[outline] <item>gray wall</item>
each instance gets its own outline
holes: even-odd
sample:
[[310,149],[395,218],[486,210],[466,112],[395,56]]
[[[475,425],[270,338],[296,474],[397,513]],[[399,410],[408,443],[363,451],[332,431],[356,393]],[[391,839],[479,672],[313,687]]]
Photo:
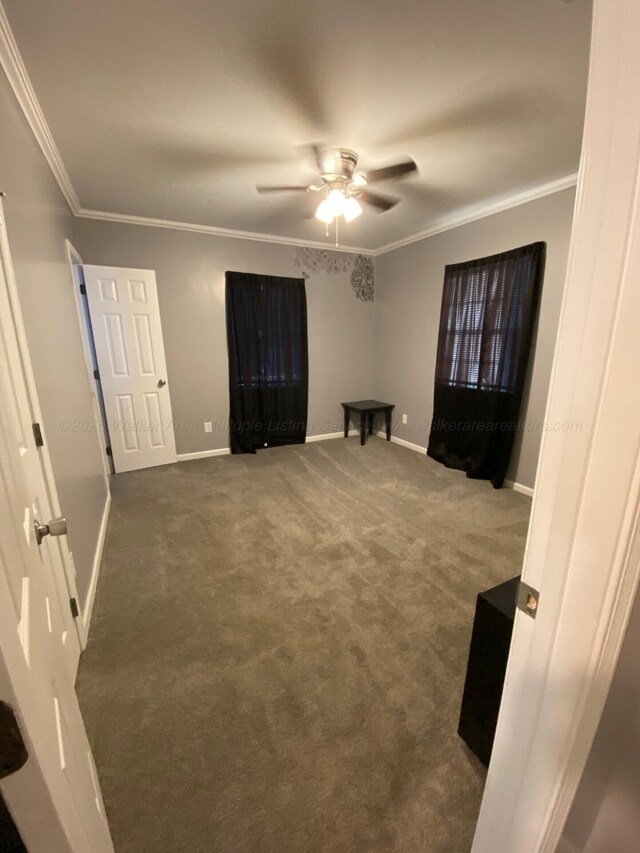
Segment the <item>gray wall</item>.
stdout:
[[[0,81],[0,189],[7,193],[7,227],[44,420],[62,507],[69,521],[69,542],[76,560],[80,599],[85,600],[106,495],[98,436],[92,431],[68,432],[58,426],[66,420],[92,421],[93,413],[64,242],[69,236],[88,263],[156,269],[179,453],[227,447],[228,392],[224,300],[224,271],[231,269],[280,275],[299,275],[293,247],[132,225],[73,219],[3,74]],[[445,264],[498,251],[536,240],[548,241],[547,271],[526,418],[533,423],[543,419],[573,210],[573,191],[566,191],[444,233],[376,258],[376,304],[357,301],[346,273],[312,273],[307,285],[310,359],[309,435],[337,432],[341,427],[340,400],[376,396],[396,403],[395,433],[426,447],[431,410],[440,298]],[[517,446],[511,478],[533,486],[541,432],[524,433],[521,448]],[[217,426],[212,434],[204,434],[205,419]],[[399,426],[403,411],[409,415],[409,429]]]
[[73,236],[74,221],[64,199],[2,72],[0,72],[0,189],[7,194],[4,204],[11,251],[46,433],[62,509],[68,520],[68,540],[76,561],[78,593],[83,604],[86,597],[106,496],[101,453],[96,432],[70,432],[59,428],[60,422],[72,420],[92,422],[93,411],[70,275],[65,250],[65,238]]
[[[225,271],[233,270],[285,276],[301,276],[301,269],[294,265],[295,249],[289,246],[151,227],[81,219],[76,221],[77,245],[86,263],[152,269],[156,271],[160,308],[174,421],[177,425],[176,440],[178,454],[228,447],[229,396],[224,293]],[[374,305],[357,300],[346,272],[332,273],[312,273],[306,284],[308,311],[309,360],[309,436],[340,431],[342,423],[341,400],[364,398],[375,393],[372,368]],[[204,421],[213,421],[214,433],[204,433]]]
[[[569,189],[453,229],[376,257],[375,358],[376,394],[396,404],[393,433],[426,448],[433,407],[434,375],[441,299],[445,265],[488,255],[536,241],[547,241],[547,262],[535,346],[522,409],[523,417],[531,426],[543,422],[567,261],[575,192]],[[542,432],[539,427],[517,435],[508,478],[533,488]],[[408,415],[408,426],[401,426],[401,413]]]
[[605,708],[558,851],[564,853],[635,853],[640,847],[640,674],[638,667],[638,650],[640,646],[640,595],[634,605]]

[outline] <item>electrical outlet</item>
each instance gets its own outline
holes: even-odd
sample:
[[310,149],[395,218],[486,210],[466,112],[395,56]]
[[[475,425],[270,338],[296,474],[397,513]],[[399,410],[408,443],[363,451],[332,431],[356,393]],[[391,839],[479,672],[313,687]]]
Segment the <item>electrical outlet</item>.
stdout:
[[402,423],[403,425],[407,425],[408,423],[408,418],[407,414],[402,413]]
[[205,433],[211,433],[212,431],[212,422],[204,422],[204,429]]

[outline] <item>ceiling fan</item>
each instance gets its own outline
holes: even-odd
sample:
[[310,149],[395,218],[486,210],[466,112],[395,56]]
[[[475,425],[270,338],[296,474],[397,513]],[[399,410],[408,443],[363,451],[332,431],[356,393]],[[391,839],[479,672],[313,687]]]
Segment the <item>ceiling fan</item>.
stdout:
[[418,170],[414,161],[410,159],[382,168],[359,172],[354,172],[358,162],[358,156],[354,151],[342,148],[321,148],[313,146],[316,164],[323,182],[319,184],[283,186],[267,186],[259,185],[255,188],[260,193],[283,192],[327,192],[320,202],[315,213],[316,218],[328,225],[343,216],[346,222],[350,222],[363,212],[360,202],[372,205],[382,211],[389,210],[398,203],[398,199],[391,198],[372,192],[368,189],[369,185],[380,181],[402,177]]

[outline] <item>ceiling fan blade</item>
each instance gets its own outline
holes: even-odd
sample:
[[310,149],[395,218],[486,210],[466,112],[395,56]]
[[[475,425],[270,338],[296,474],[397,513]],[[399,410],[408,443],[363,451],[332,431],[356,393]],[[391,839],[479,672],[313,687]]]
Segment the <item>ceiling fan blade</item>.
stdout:
[[397,205],[399,200],[397,199],[382,196],[376,193],[373,193],[367,190],[363,190],[359,195],[359,199],[368,204],[378,208],[383,211],[387,211]]
[[371,170],[363,172],[364,176],[369,184],[379,181],[400,177],[417,171],[417,164],[410,159],[405,161],[385,167]]
[[321,145],[316,144],[312,144],[311,147],[315,158],[315,162],[319,172],[321,175],[323,170],[320,155],[323,148]]
[[256,189],[258,193],[285,192],[306,192],[310,189],[305,185],[279,186],[271,186],[257,185]]

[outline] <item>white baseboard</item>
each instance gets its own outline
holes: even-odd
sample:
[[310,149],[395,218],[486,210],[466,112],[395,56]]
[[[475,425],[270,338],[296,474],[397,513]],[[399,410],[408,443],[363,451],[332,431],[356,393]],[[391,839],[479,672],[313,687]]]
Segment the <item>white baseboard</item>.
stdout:
[[[534,489],[514,481],[506,480],[504,482],[504,487],[510,488],[517,492],[533,498],[534,493]],[[426,448],[407,441],[396,436],[392,435],[391,438],[391,442],[407,448],[415,452],[426,453]],[[386,432],[378,430],[375,435],[386,440]]]
[[[180,454],[177,455],[177,461],[181,462],[230,454],[230,447],[219,449]],[[344,432],[335,432],[335,433],[307,436],[306,443],[310,443],[320,441],[342,437]]]
[[504,486],[512,489],[517,492],[528,496],[532,498],[534,495],[534,489],[532,488],[516,482],[515,481],[505,480],[504,482]]
[[108,490],[104,509],[98,536],[92,569],[91,578],[87,594],[87,598],[83,607],[82,616],[84,627],[84,632],[85,646],[87,641],[95,597],[100,569],[107,527],[111,503],[111,494]]
[[229,446],[224,448],[194,452],[189,453],[177,454],[177,462],[181,462],[212,457],[228,455],[230,454],[230,450]]
[[[391,442],[411,450],[422,454],[426,454],[426,448],[422,446],[410,442],[395,435],[391,435]],[[386,440],[386,431],[378,430],[375,435],[385,440]]]
[[339,432],[337,432],[326,434],[312,435],[306,437],[306,443],[310,443],[320,441],[339,438],[344,436],[343,430]]

